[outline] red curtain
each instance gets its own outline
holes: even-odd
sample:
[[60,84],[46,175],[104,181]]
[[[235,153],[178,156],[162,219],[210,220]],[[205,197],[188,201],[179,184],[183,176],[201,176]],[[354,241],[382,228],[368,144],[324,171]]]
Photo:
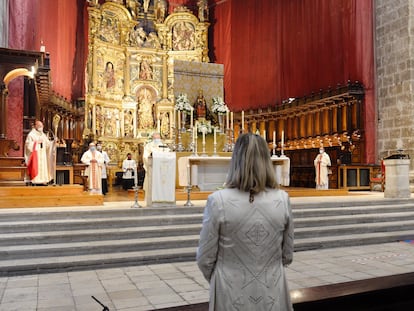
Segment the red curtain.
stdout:
[[341,84],[346,84],[349,80],[362,82],[365,88],[365,116],[366,162],[375,163],[376,119],[374,87],[373,18],[373,0],[260,0],[234,0],[222,1],[216,0],[213,25],[213,44],[210,48],[214,62],[225,64],[225,100],[231,109],[237,111],[280,104],[282,100],[292,97],[300,97]]
[[82,0],[70,1],[42,0],[14,0],[9,2],[10,17],[9,26],[9,47],[13,49],[32,50],[40,50],[41,41],[46,46],[46,52],[50,53],[50,61],[51,73],[53,84],[53,89],[60,94],[70,100],[82,96],[84,75],[85,53],[87,50],[87,37],[85,37],[85,30],[88,26],[84,24],[84,19],[86,2]]

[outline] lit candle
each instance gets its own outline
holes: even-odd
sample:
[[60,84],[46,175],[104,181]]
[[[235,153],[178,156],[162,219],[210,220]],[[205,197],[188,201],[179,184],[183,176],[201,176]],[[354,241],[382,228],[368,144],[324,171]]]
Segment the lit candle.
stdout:
[[190,118],[190,128],[194,127],[193,126],[193,114],[194,108],[192,107],[191,106],[190,115],[191,113]]
[[181,111],[176,112],[178,113],[178,122],[177,122],[178,124],[177,128],[180,129],[181,127],[181,122],[180,118],[181,120],[180,114],[181,116]]
[[242,131],[244,131],[244,111],[242,111],[242,122],[241,120],[242,124]]
[[281,142],[281,146],[283,149],[284,143],[284,132],[282,129]]
[[216,127],[214,127],[214,144],[216,144]]
[[263,138],[266,142],[266,130],[263,130]]
[[187,185],[191,185],[190,169],[190,164],[187,164]]
[[202,143],[205,144],[205,132],[203,129],[202,134]]
[[273,145],[277,144],[276,143],[276,131],[273,131]]
[[134,173],[134,185],[137,186],[138,185],[137,180],[137,169],[136,164],[133,169]]
[[230,115],[231,116],[230,120],[231,124],[230,123],[230,128],[233,129],[233,124],[234,126],[233,121],[233,112],[231,112]]
[[229,113],[230,112],[226,111],[226,129],[229,129]]

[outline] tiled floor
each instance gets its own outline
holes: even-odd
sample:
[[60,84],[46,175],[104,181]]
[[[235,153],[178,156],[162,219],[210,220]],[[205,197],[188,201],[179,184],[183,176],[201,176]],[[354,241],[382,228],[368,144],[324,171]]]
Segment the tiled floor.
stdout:
[[[141,310],[149,310],[208,301],[208,284],[203,278],[195,262],[184,262],[143,266],[117,268],[11,277],[0,277],[0,311],[29,311],[102,310],[102,308],[91,296],[96,297],[112,311]],[[414,272],[414,244],[405,242],[305,251],[295,253],[293,263],[287,269],[287,276],[291,290],[310,287],[410,272]],[[359,196],[358,200],[381,200],[382,193],[369,196]],[[311,202],[321,198],[292,198],[292,202]],[[105,205],[112,208],[118,205],[112,202]],[[325,200],[338,200],[338,198],[325,198]]]

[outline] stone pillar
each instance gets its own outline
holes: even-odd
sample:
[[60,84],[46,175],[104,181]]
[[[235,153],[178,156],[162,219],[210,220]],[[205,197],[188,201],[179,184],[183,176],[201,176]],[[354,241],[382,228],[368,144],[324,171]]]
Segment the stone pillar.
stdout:
[[384,198],[410,198],[409,179],[408,169],[410,164],[410,159],[384,159],[385,169],[385,185]]
[[[376,88],[378,107],[378,153],[377,158],[378,164],[381,159],[402,149],[412,157],[414,156],[414,115],[414,91],[414,43],[414,32],[411,31],[414,23],[414,1],[375,0],[375,17],[376,39],[375,43],[376,71],[377,75]],[[414,164],[410,162],[410,180],[414,181]]]

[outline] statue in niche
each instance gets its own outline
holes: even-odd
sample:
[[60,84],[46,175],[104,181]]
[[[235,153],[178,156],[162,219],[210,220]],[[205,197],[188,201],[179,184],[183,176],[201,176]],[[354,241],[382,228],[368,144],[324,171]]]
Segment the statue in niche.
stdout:
[[144,27],[141,27],[135,26],[133,30],[130,34],[130,41],[131,45],[139,47],[142,47],[144,44],[147,38],[147,36],[143,28]]
[[161,124],[160,133],[162,138],[168,137],[169,136],[170,128],[169,112],[165,112],[161,114]]
[[197,4],[198,6],[198,17],[200,21],[201,22],[208,21],[209,17],[209,12],[208,1],[206,0],[198,0]]
[[148,88],[142,88],[139,92],[137,97],[138,99],[138,117],[139,129],[143,129],[154,128],[154,116],[153,107],[154,99],[151,92]]
[[106,82],[106,89],[113,89],[115,86],[115,75],[114,66],[112,62],[107,62],[105,67],[104,78]]
[[124,111],[124,133],[125,137],[133,137],[134,135],[134,116],[133,111],[129,109]]
[[153,78],[153,73],[152,66],[150,65],[148,60],[145,59],[141,61],[140,67],[140,71],[139,78],[142,80],[152,80]]
[[178,51],[183,50],[190,50],[194,49],[194,28],[192,24],[188,22],[181,21],[181,22],[176,23],[173,28],[173,49]]
[[111,111],[111,109],[107,108],[106,108],[104,113],[105,115],[105,124],[103,136],[113,136],[113,135],[115,128],[113,125]]
[[165,0],[156,0],[155,9],[155,16],[156,22],[161,23],[164,21],[167,8],[167,4]]
[[101,22],[100,31],[100,39],[103,41],[111,43],[115,43],[115,44],[119,42],[119,32],[116,23],[109,18],[103,18]]
[[160,49],[161,48],[161,44],[159,39],[156,33],[155,32],[151,32],[148,36],[146,41],[144,45],[144,47],[152,48],[156,48]]
[[97,137],[103,136],[104,134],[104,117],[102,111],[102,107],[98,105],[96,107],[96,133]]

